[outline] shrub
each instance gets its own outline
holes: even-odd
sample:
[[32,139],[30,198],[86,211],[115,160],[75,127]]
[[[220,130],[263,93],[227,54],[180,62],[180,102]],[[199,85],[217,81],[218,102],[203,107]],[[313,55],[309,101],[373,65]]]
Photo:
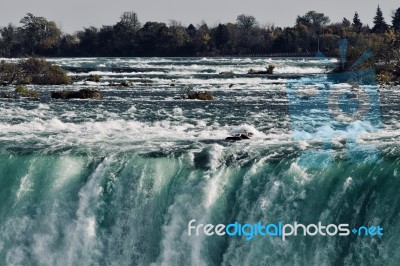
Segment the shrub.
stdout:
[[394,81],[395,81],[396,78],[394,74],[388,71],[381,71],[379,72],[381,73],[377,74],[377,78],[380,84],[389,84]]
[[28,60],[24,60],[19,63],[24,73],[32,79],[31,82],[32,84],[43,85],[54,85],[71,84],[71,80],[66,74],[64,70],[59,66],[51,64],[43,59],[35,58],[29,58]]
[[9,85],[14,83],[23,84],[31,82],[28,78],[23,75],[23,72],[19,65],[15,63],[6,62],[4,60],[0,62],[0,80],[2,85]]
[[15,94],[23,97],[36,98],[38,97],[38,95],[37,91],[33,90],[34,89],[29,89],[22,85],[18,85],[15,90]]
[[26,84],[49,85],[53,85],[72,84],[70,79],[62,68],[56,65],[51,64],[43,59],[35,58],[30,58],[26,60],[22,60],[17,63],[10,63],[4,61],[0,62],[0,80],[1,84],[6,85],[15,84],[19,85]]

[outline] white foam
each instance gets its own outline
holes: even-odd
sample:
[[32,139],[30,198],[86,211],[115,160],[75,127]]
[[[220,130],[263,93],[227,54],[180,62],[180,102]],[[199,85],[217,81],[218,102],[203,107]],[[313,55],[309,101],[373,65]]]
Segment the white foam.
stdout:
[[52,174],[55,178],[54,184],[54,188],[56,191],[63,188],[65,186],[77,178],[79,178],[81,172],[84,167],[84,162],[76,158],[66,156],[62,156],[56,163]]
[[353,180],[352,177],[347,177],[343,185],[343,190],[345,191],[353,184]]
[[21,181],[20,186],[16,194],[17,199],[18,199],[26,193],[33,190],[31,189],[33,185],[33,184],[31,180],[31,173],[32,169],[30,169],[29,173],[22,177]]

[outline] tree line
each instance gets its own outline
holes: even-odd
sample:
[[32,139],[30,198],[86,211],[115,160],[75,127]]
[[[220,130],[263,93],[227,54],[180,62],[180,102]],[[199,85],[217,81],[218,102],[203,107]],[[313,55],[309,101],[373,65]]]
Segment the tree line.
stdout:
[[388,34],[398,36],[400,31],[400,7],[395,11],[390,25],[386,22],[379,6],[378,6],[372,27],[363,24],[357,11],[351,21],[344,17],[342,22],[331,23],[329,17],[322,13],[310,11],[303,15],[297,17],[294,26],[282,28],[271,25],[261,26],[253,16],[243,14],[238,16],[235,23],[219,24],[210,28],[205,22],[195,26],[191,24],[187,27],[176,21],[171,21],[168,25],[160,22],[147,22],[142,24],[135,12],[124,12],[115,25],[104,26],[100,28],[88,27],[73,34],[63,33],[54,21],[49,21],[43,17],[38,17],[29,13],[21,19],[19,26],[10,24],[0,29],[0,56],[7,57],[41,56],[50,57],[145,56],[222,56],[277,53],[314,53],[319,50],[323,53],[338,53],[338,40],[344,38],[348,39],[350,44],[377,47],[384,44]]

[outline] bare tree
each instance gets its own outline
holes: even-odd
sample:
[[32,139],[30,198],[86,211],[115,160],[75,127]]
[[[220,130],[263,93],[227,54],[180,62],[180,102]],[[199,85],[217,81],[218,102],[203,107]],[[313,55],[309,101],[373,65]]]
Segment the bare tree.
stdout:
[[121,20],[120,22],[126,26],[133,29],[135,31],[139,30],[141,28],[141,24],[136,13],[132,11],[128,12],[124,12],[121,16],[120,18]]
[[168,23],[170,27],[177,28],[179,28],[183,26],[181,22],[173,19],[169,20],[169,23]]

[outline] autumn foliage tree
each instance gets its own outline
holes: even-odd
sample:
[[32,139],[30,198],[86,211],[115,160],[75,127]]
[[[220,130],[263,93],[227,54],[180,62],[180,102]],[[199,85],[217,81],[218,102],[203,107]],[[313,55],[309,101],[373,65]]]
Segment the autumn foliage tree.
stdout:
[[23,39],[22,42],[25,53],[30,54],[42,54],[50,52],[58,46],[60,42],[61,36],[61,31],[57,26],[54,21],[49,21],[43,17],[37,17],[29,13],[19,21],[22,25],[19,30]]

